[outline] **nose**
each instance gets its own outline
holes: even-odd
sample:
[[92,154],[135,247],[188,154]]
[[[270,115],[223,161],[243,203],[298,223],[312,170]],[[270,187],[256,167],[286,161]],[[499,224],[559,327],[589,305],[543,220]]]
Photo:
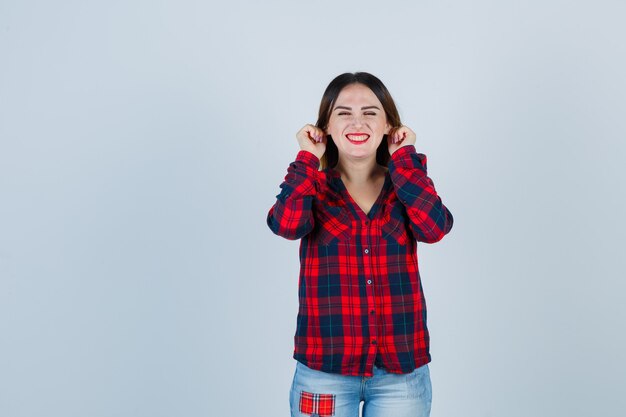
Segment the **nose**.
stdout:
[[361,116],[357,114],[358,115],[354,115],[352,122],[352,123],[355,127],[357,126],[361,126],[362,124],[362,120]]

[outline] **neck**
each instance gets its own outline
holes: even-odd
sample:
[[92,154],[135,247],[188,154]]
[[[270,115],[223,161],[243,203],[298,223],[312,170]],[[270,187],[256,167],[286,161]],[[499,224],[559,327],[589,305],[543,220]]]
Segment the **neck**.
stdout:
[[381,174],[385,172],[385,168],[377,164],[375,157],[365,160],[347,160],[340,157],[335,168],[341,175],[343,180],[356,184],[362,184],[370,182],[378,178]]

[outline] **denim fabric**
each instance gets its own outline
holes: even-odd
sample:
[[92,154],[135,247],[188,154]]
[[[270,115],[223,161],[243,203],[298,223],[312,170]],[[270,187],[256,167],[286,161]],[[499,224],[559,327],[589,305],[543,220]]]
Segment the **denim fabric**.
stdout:
[[429,369],[427,364],[422,366],[407,374],[396,374],[387,372],[383,369],[375,367],[372,377],[350,376],[327,373],[311,369],[298,362],[296,368],[290,394],[291,417],[324,417],[328,416],[347,417],[359,417],[359,404],[363,402],[363,417],[428,417],[430,413],[432,393]]

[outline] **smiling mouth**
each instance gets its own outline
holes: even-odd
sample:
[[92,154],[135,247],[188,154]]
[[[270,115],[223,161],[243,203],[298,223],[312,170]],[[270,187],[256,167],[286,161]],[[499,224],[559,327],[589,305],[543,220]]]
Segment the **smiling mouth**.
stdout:
[[356,144],[360,144],[364,143],[368,140],[370,136],[369,134],[361,133],[351,133],[346,135],[346,137],[351,143]]

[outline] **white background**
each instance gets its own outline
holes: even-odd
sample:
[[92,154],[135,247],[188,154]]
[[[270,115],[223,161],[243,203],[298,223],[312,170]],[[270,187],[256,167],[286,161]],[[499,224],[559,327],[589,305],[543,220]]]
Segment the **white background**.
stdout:
[[298,243],[274,236],[264,222],[288,167],[298,150],[295,134],[304,123],[314,123],[323,89],[339,73],[365,70],[380,77],[395,97],[404,123],[418,133],[417,149],[428,156],[429,174],[456,220],[453,230],[440,244],[419,246],[421,272],[428,306],[432,345],[433,417],[622,416],[626,407],[625,268],[624,242],[626,121],[626,5],[621,1],[268,1],[0,1],[0,415],[8,417],[219,416],[286,416],[295,360],[291,359],[297,309]]

